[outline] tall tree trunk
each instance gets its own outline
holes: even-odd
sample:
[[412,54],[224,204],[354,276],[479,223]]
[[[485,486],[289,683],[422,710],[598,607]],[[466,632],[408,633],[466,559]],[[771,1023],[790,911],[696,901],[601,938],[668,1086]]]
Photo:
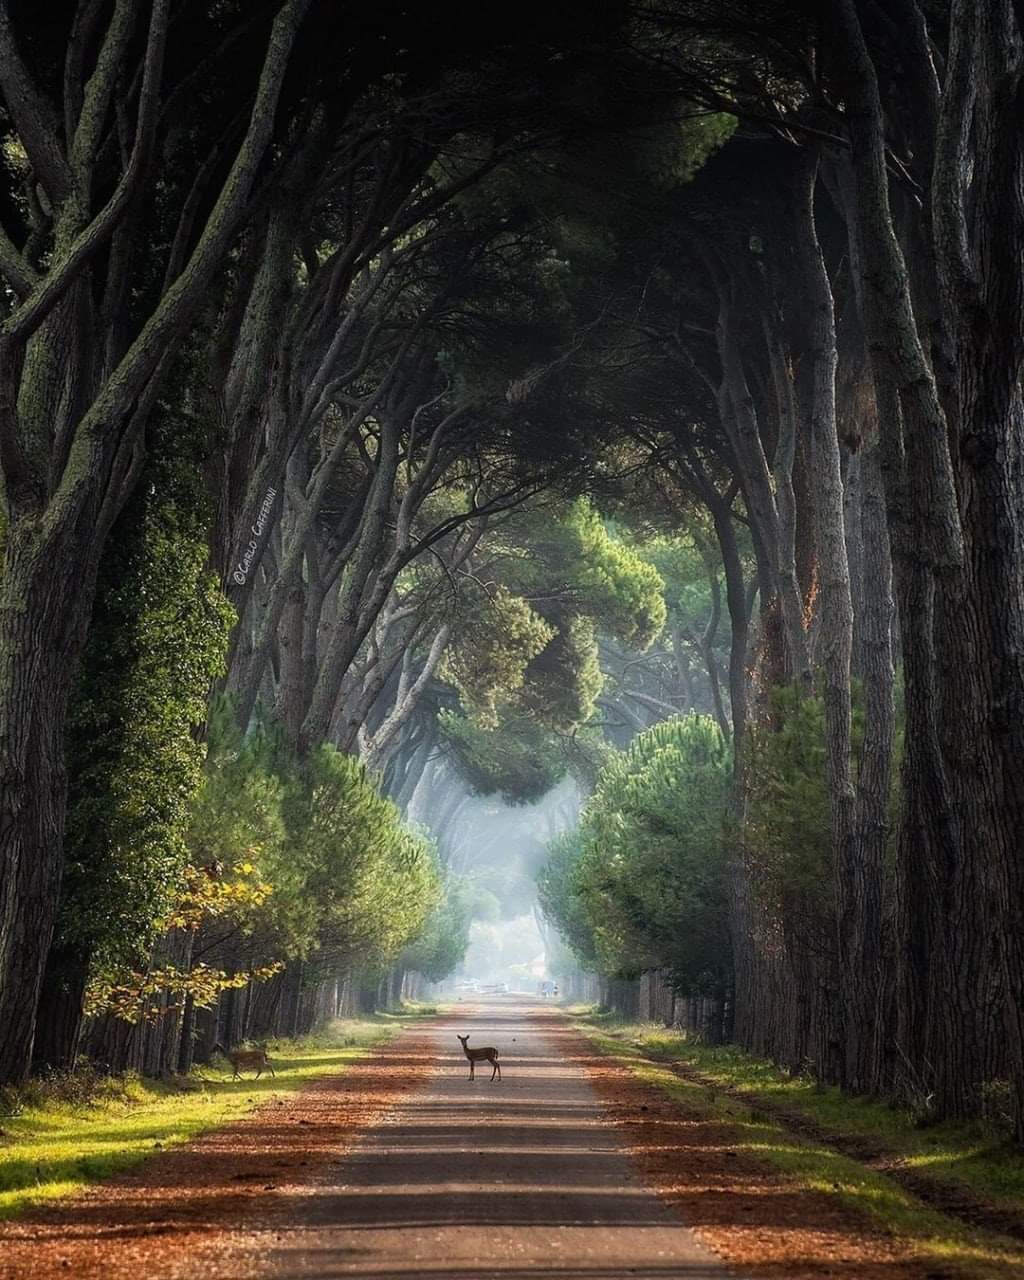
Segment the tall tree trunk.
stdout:
[[950,458],[948,424],[915,319],[906,262],[895,232],[889,197],[884,124],[878,82],[854,0],[836,0],[838,45],[843,51],[856,206],[851,233],[860,262],[862,309],[878,407],[905,680],[906,730],[901,831],[898,846],[897,890],[901,967],[898,997],[898,1050],[914,1093],[932,1096],[939,1114],[966,1115],[974,1108],[976,1047],[986,1042],[987,1011],[978,994],[991,959],[981,943],[984,881],[971,842],[965,842],[963,809],[944,749],[953,708],[945,697],[935,642],[939,588],[963,572],[964,545]]
[[300,570],[294,574],[287,596],[277,634],[279,671],[277,693],[273,717],[281,728],[288,743],[293,744],[297,741],[305,709],[305,649],[306,591]]
[[[845,1025],[829,1029],[827,1038],[859,1043],[869,1038],[875,1012],[873,999],[862,1002],[863,988],[858,962],[865,923],[861,916],[862,895],[856,888],[862,873],[853,844],[854,791],[851,770],[851,665],[853,634],[853,608],[845,536],[843,482],[837,426],[835,388],[837,354],[834,310],[831,286],[817,236],[815,216],[816,156],[797,177],[795,229],[806,307],[808,369],[802,406],[811,453],[821,626],[818,648],[823,679],[826,743],[826,773],[831,809],[831,834],[838,951],[838,979],[841,1001],[829,1000],[829,1011],[840,1012]],[[837,975],[827,972],[824,979],[831,987]],[[863,1088],[866,1082],[845,1080],[848,1085]]]
[[55,920],[60,885],[67,785],[64,757],[64,728],[71,685],[81,653],[93,574],[87,558],[63,541],[43,540],[38,526],[21,519],[8,529],[0,588],[0,820],[0,996],[0,1081],[19,1081],[27,1074],[32,1058],[36,1008]]
[[[963,855],[951,888],[952,929],[947,981],[955,963],[966,968],[972,979],[974,1021],[956,1028],[962,1051],[948,1066],[959,1078],[942,1081],[960,1110],[977,1105],[977,1085],[1005,1068],[1004,1036],[1009,1044],[1009,1073],[1015,1091],[1017,1136],[1024,1141],[1024,885],[1020,838],[1024,816],[1024,395],[1021,384],[1024,355],[1024,145],[1019,123],[1024,107],[1024,19],[1018,5],[954,0],[937,138],[931,206],[939,284],[946,326],[954,341],[954,453],[966,550],[965,573],[952,583],[937,623],[947,701],[946,753],[963,820]],[[953,1034],[957,1008],[935,1003],[942,1026],[935,1040],[944,1045]]]
[[733,281],[721,288],[717,338],[722,368],[722,383],[718,390],[719,415],[735,454],[746,503],[761,551],[759,556],[763,569],[765,589],[762,598],[762,615],[770,615],[769,599],[777,600],[779,637],[784,643],[786,676],[807,687],[810,683],[810,661],[795,554],[796,516],[792,485],[793,448],[783,449],[772,473],[769,467],[760,433],[759,420],[747,379],[741,348],[736,332],[734,286]]
[[[387,581],[380,555],[387,535],[386,526],[399,467],[399,430],[386,414],[382,419],[380,442],[373,485],[362,518],[358,546],[339,590],[337,620],[326,648],[300,735],[300,748],[310,750],[327,739],[340,684],[387,599],[398,571]],[[366,610],[366,592],[377,602],[374,609]],[[379,575],[369,586],[373,574]]]
[[890,908],[886,892],[886,869],[892,798],[892,762],[895,725],[895,676],[892,647],[893,609],[891,561],[877,446],[872,445],[861,458],[863,589],[860,625],[864,728],[858,764],[856,808],[853,837],[852,886],[860,926],[850,958],[860,989],[847,995],[854,998],[859,1035],[845,1040],[845,1081],[850,1089],[875,1092],[890,1083],[892,1062],[886,1056],[885,1031],[890,1024],[892,955],[882,949],[886,914]]
[[78,1055],[84,1018],[83,1005],[89,974],[89,955],[77,946],[56,944],[49,951],[42,985],[34,1046],[33,1070],[71,1070],[74,1066]]

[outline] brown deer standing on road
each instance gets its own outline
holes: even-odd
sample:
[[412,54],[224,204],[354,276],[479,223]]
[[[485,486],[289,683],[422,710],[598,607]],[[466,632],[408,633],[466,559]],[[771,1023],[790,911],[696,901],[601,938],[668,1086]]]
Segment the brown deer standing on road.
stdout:
[[228,1051],[220,1043],[213,1045],[213,1051],[222,1053],[230,1063],[233,1069],[233,1078],[239,1078],[242,1069],[255,1069],[256,1075],[257,1080],[265,1069],[269,1070],[272,1077],[276,1077],[265,1048],[259,1048],[250,1050],[236,1049]]
[[496,1073],[499,1081],[501,1080],[501,1069],[498,1059],[499,1055],[497,1049],[493,1047],[469,1048],[467,1042],[469,1038],[469,1034],[465,1036],[457,1035],[470,1064],[470,1080],[475,1079],[475,1062],[480,1061],[489,1061],[493,1067],[491,1081],[493,1082]]

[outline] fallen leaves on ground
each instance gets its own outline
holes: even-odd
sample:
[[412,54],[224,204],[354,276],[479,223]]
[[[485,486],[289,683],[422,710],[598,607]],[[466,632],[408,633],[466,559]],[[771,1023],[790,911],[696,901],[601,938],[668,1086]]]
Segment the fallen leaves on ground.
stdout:
[[343,1073],[318,1080],[299,1093],[271,1101],[229,1125],[208,1132],[182,1147],[156,1153],[153,1158],[116,1178],[91,1187],[67,1200],[51,1202],[0,1226],[0,1280],[50,1280],[71,1275],[77,1280],[144,1280],[148,1272],[199,1280],[207,1273],[221,1275],[225,1258],[239,1257],[238,1276],[256,1277],[260,1242],[269,1243],[293,1211],[295,1196],[323,1177],[340,1154],[437,1066],[424,1037],[414,1031],[352,1063]]

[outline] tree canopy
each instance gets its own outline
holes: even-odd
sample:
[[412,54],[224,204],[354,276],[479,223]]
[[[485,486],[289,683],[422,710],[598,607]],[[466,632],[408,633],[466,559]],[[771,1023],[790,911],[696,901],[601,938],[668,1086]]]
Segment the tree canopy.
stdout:
[[472,912],[451,835],[472,805],[550,824],[508,859],[508,902],[531,903],[527,866],[581,797],[579,833],[555,844],[540,892],[583,964],[621,975],[657,969],[714,1003],[738,1043],[856,1092],[923,1096],[937,1115],[972,1117],[993,1082],[1010,1081],[1017,1138],[1024,1133],[1024,874],[1019,853],[1024,767],[1022,134],[1024,41],[1019,4],[904,0],[885,13],[867,0],[683,0],[522,6],[504,22],[461,0],[344,10],[320,0],[11,3],[0,16],[0,1086],[78,1057],[160,1073],[187,1066],[217,1040],[304,1030],[341,1009],[393,996],[408,965],[441,975]]

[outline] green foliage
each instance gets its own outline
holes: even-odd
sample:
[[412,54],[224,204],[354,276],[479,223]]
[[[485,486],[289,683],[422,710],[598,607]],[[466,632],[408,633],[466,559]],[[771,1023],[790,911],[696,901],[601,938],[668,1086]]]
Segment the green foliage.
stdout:
[[[765,901],[780,911],[799,902],[801,918],[826,926],[832,914],[832,883],[830,805],[826,779],[825,718],[823,698],[794,688],[774,689],[768,717],[751,727],[749,738],[748,798],[742,835],[747,862]],[[854,754],[862,731],[861,716],[855,712],[853,724]]]
[[651,968],[668,969],[678,990],[720,986],[727,979],[731,961],[727,924],[724,835],[731,773],[728,748],[712,719],[695,715],[661,723],[637,737],[628,749],[613,758],[600,775],[597,789],[583,812],[577,836],[557,842],[540,881],[541,901],[585,961],[596,959],[596,967],[608,974],[631,976]]
[[438,725],[442,739],[451,750],[461,773],[472,791],[481,795],[500,794],[505,802],[511,804],[533,803],[545,795],[566,774],[567,758],[563,745],[537,722],[525,717],[503,717],[497,728],[491,731],[454,712],[445,710],[438,714]]
[[711,608],[711,596],[705,555],[689,535],[666,536],[662,535],[647,540],[640,549],[641,556],[656,569],[664,582],[666,608],[682,626],[702,630]]
[[498,708],[509,703],[522,687],[528,665],[548,644],[556,632],[522,598],[514,595],[505,586],[498,586],[493,592],[479,594],[460,624],[458,642],[448,650],[441,668],[441,675],[455,686],[466,709],[480,725],[495,727],[498,721]]
[[539,723],[566,734],[592,717],[604,683],[593,619],[586,616],[555,614],[548,619],[554,623],[554,636],[528,666],[517,705]]
[[238,954],[249,963],[301,959],[336,969],[356,956],[367,967],[384,966],[417,937],[440,900],[443,887],[434,849],[428,840],[405,825],[395,804],[381,795],[360,762],[326,745],[306,760],[297,760],[274,740],[258,732],[243,739],[229,716],[220,716],[214,726],[211,766],[196,804],[190,836],[195,864],[220,868],[249,864],[270,890],[262,900],[239,903],[234,917],[242,933]]
[[582,498],[574,504],[566,524],[575,544],[573,548],[577,574],[577,587],[585,610],[602,629],[625,645],[638,650],[647,649],[661,631],[666,619],[664,584],[659,571],[623,540],[609,534],[599,514]]
[[497,923],[502,917],[502,905],[495,893],[473,879],[465,879],[463,883],[463,891],[469,906],[471,920],[489,923]]
[[[226,701],[213,710],[208,730],[209,756],[202,784],[194,799],[188,835],[191,866],[211,873],[218,884],[225,869],[250,864],[258,872],[260,881],[270,886],[277,950],[286,958],[309,945],[315,933],[308,907],[303,903],[301,874],[290,863],[283,812],[284,781],[274,770],[274,744],[259,730],[245,737],[239,729],[231,706]],[[237,914],[238,921],[255,930],[258,920],[249,918],[249,908],[263,905],[249,903]]]
[[[479,211],[498,205],[515,208],[527,202],[532,214],[549,227],[557,251],[576,271],[592,273],[613,266],[622,240],[628,237],[654,200],[690,181],[706,160],[730,138],[738,123],[731,115],[694,113],[680,120],[677,97],[664,85],[664,118],[652,119],[652,98],[645,93],[642,105],[604,77],[584,73],[573,78],[558,106],[586,124],[567,147],[556,146],[516,158],[492,174],[467,195],[473,209]],[[639,106],[642,118],[631,127],[628,117],[631,106]],[[614,119],[619,128],[593,127],[601,119]],[[650,65],[644,84],[650,89]]]
[[196,439],[196,425],[164,415],[143,484],[119,520],[101,566],[98,597],[69,732],[70,796],[59,942],[94,956],[99,964],[138,963],[151,945],[181,885],[188,858],[186,838],[191,798],[201,779],[203,748],[194,731],[205,719],[210,680],[222,670],[233,615],[207,568],[206,503],[191,447]]
[[136,971],[118,970],[113,978],[99,972],[89,984],[85,993],[84,1010],[87,1018],[109,1013],[124,1022],[157,1021],[168,1013],[166,996],[179,1003],[187,997],[199,1008],[211,1008],[224,991],[244,988],[251,982],[263,982],[279,973],[284,966],[279,962],[259,967],[252,967],[243,972],[229,972],[221,968],[200,962],[186,968],[173,964]]
[[417,971],[431,982],[440,982],[451,974],[461,961],[469,944],[469,931],[474,912],[473,895],[465,881],[450,877],[445,883],[442,898],[428,918],[418,939],[402,953],[401,966]]
[[581,953],[578,948],[569,945],[562,934],[554,933],[545,939],[545,960],[548,973],[558,977],[567,977],[585,970],[581,960]]
[[358,957],[365,963],[388,963],[417,936],[440,899],[442,888],[435,850],[425,838],[406,827],[396,806],[378,792],[358,760],[325,745],[292,771],[286,781],[284,807],[289,864],[303,875],[303,895],[316,914],[318,953],[333,963]]
[[565,615],[590,618],[597,629],[629,647],[645,650],[660,632],[665,621],[664,583],[656,568],[628,542],[611,531],[588,499],[580,498],[565,506],[526,512],[499,531],[487,545],[501,556],[503,578],[530,600],[555,602]]
[[588,969],[596,969],[599,964],[593,928],[577,883],[576,875],[583,852],[583,843],[580,829],[576,828],[557,837],[548,846],[548,859],[538,873],[537,882],[538,899],[545,916],[553,923],[576,957],[578,964]]
[[466,591],[464,609],[445,668],[446,676],[458,689],[468,712],[480,722],[494,723],[495,709],[511,702],[523,704],[535,715],[549,705],[553,691],[568,702],[553,713],[550,722],[562,728],[583,722],[590,713],[601,684],[595,636],[600,631],[633,648],[646,649],[662,629],[666,615],[663,580],[655,567],[624,541],[609,532],[597,511],[583,498],[566,507],[523,512],[490,532],[479,550],[494,584],[488,591]]
[[664,584],[657,570],[621,539],[612,534],[591,504],[582,498],[566,506],[519,513],[490,532],[479,549],[488,573],[501,582],[470,607],[465,621],[459,623],[441,674],[458,689],[466,715],[443,714],[441,728],[472,788],[481,794],[501,793],[511,803],[535,801],[571,767],[587,763],[575,748],[577,729],[592,719],[604,682],[599,656],[598,633],[609,635],[635,648],[647,647],[665,622]]

